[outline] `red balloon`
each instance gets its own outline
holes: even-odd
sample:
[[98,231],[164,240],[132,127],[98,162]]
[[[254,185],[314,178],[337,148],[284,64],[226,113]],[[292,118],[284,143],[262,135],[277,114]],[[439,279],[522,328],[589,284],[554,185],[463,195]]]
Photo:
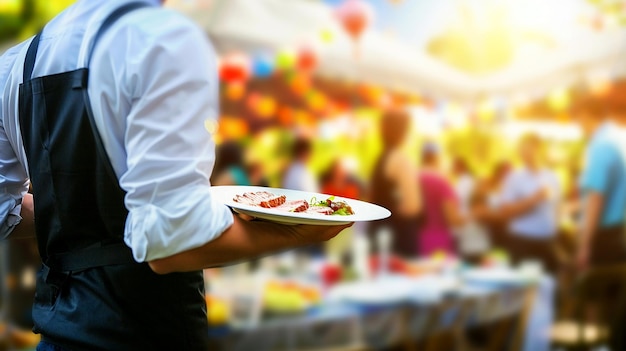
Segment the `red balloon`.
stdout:
[[249,60],[245,55],[239,54],[232,54],[223,58],[219,66],[219,75],[223,82],[239,82],[246,81],[250,76],[250,64]]
[[373,8],[363,0],[345,0],[336,10],[336,15],[341,22],[344,28],[355,40],[359,38],[363,32],[369,25],[373,18]]
[[318,61],[317,54],[311,47],[302,47],[299,52],[298,59],[298,69],[305,71],[310,71],[314,70],[317,65]]

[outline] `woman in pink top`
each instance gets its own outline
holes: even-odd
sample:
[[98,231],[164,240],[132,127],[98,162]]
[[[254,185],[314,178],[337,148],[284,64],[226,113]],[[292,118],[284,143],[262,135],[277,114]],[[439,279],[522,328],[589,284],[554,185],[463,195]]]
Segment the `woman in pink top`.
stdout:
[[440,151],[438,145],[428,142],[422,147],[422,168],[418,176],[424,206],[422,224],[419,230],[418,239],[419,254],[423,256],[430,255],[435,252],[442,251],[456,256],[456,246],[452,230],[453,226],[461,225],[464,220],[461,216],[457,197],[450,182],[439,170],[439,157]]

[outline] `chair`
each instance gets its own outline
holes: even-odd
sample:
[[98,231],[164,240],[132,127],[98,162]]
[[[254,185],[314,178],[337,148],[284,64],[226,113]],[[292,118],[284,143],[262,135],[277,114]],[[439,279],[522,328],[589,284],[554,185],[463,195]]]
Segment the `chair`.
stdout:
[[[591,348],[602,346],[608,346],[611,335],[611,331],[615,329],[617,319],[626,307],[626,264],[594,268],[583,274],[577,281],[574,288],[574,314],[573,319],[560,321],[554,324],[550,332],[553,349],[566,350],[587,350]],[[592,306],[597,315],[594,321],[589,321],[586,314]]]

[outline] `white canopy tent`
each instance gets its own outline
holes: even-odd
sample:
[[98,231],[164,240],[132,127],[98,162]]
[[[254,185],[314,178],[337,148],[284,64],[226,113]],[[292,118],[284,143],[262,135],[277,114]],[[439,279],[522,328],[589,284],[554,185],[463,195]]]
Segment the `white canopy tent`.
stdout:
[[[315,45],[319,52],[318,74],[343,79],[363,81],[389,88],[429,95],[438,98],[452,99],[464,103],[474,103],[483,98],[494,96],[510,99],[532,99],[555,89],[586,82],[591,78],[598,76],[614,77],[626,75],[626,30],[620,29],[596,33],[589,32],[574,45],[561,46],[547,53],[515,61],[507,67],[492,74],[477,76],[456,69],[428,54],[422,49],[403,40],[376,30],[368,30],[361,39],[358,58],[354,56],[353,43],[337,22],[331,8],[322,2],[311,0],[170,0],[170,5],[191,17],[205,29],[212,39],[218,52],[242,51],[247,53],[270,52],[286,48],[296,48],[304,43]],[[328,43],[320,43],[319,33],[325,30],[334,33],[334,39]]]

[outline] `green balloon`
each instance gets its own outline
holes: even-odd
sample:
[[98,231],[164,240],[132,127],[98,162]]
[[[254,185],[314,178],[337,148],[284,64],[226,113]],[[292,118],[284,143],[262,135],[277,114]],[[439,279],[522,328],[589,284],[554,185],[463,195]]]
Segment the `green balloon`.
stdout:
[[295,67],[296,62],[297,60],[296,53],[290,50],[283,50],[279,52],[278,53],[276,57],[276,66],[278,69],[285,70],[289,70]]

